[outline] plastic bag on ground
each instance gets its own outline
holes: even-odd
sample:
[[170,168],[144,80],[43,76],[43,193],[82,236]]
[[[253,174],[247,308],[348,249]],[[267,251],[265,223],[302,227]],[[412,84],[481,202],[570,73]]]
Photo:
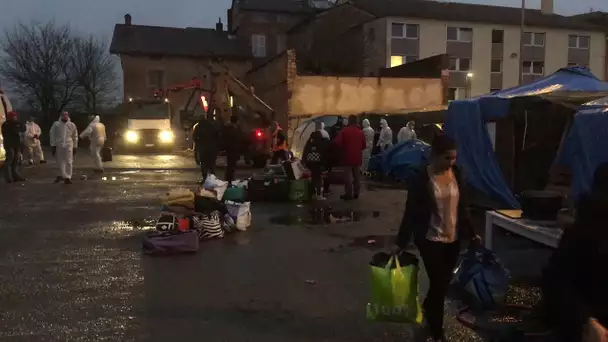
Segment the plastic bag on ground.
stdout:
[[247,230],[251,225],[251,219],[250,202],[239,203],[228,201],[226,203],[226,207],[230,216],[234,219],[235,223],[237,229],[243,231]]
[[370,264],[371,278],[371,294],[370,301],[367,306],[367,319],[374,321],[405,323],[415,323],[420,324],[422,321],[422,310],[419,302],[418,285],[418,275],[419,271],[418,260],[414,255],[408,253],[404,253],[399,256],[390,256],[385,253],[380,253],[375,256]]
[[224,193],[226,190],[228,186],[228,182],[220,180],[220,179],[215,176],[216,175],[211,174],[207,178],[203,184],[202,188],[204,189],[216,191],[218,201],[219,200],[222,200]]

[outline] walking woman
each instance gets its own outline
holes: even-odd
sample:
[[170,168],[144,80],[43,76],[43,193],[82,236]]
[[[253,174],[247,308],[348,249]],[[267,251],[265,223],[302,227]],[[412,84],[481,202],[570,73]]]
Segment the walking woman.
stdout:
[[438,135],[432,142],[429,164],[420,169],[409,183],[406,208],[393,252],[398,252],[407,247],[412,237],[420,252],[429,279],[430,285],[423,307],[428,330],[433,341],[446,341],[443,327],[444,301],[461,246],[461,241],[468,239],[479,243],[480,238],[475,234],[468,213],[464,183],[460,169],[455,164],[457,149],[455,141],[446,135]]

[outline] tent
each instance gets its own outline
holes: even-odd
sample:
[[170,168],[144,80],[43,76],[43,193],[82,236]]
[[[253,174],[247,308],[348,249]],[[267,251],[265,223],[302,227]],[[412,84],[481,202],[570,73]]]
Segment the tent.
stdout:
[[430,148],[424,141],[416,139],[411,139],[395,145],[388,149],[371,157],[368,169],[371,172],[376,172],[400,181],[407,181],[415,169],[427,161]]
[[551,75],[529,84],[500,91],[470,99],[451,102],[448,108],[444,129],[446,133],[456,139],[459,144],[459,153],[458,162],[466,171],[468,180],[473,186],[487,195],[492,199],[512,208],[518,208],[519,204],[504,177],[497,161],[485,123],[491,120],[508,116],[511,108],[511,102],[515,99],[540,99],[563,104],[575,108],[582,104],[608,96],[608,83],[603,82],[590,73],[588,69],[579,67],[570,67],[561,69]]
[[582,108],[575,116],[571,127],[565,140],[561,151],[556,160],[556,164],[561,165],[568,166],[572,172],[572,193],[575,198],[589,190],[592,182],[594,172],[597,166],[602,163],[608,162],[608,124],[608,102],[607,106],[587,105]]

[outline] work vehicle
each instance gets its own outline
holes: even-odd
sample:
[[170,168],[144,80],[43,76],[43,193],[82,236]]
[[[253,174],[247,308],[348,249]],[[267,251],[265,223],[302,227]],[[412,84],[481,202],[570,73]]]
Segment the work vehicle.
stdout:
[[126,126],[122,134],[122,139],[120,139],[119,148],[124,151],[151,151],[168,153],[172,151],[175,145],[175,136],[171,126],[171,116],[170,103],[164,99],[153,99],[149,100],[131,100],[126,104],[127,114],[127,121]]
[[[239,124],[244,134],[242,154],[246,162],[251,164],[255,167],[264,167],[270,155],[270,148],[271,136],[269,128],[274,113],[270,107],[254,94],[252,90],[230,74],[229,70],[218,61],[212,61],[207,65],[210,77],[193,78],[187,83],[171,86],[162,93],[170,102],[172,93],[186,90],[191,92],[189,97],[180,116],[183,125],[192,134],[198,122],[204,114],[209,120],[219,120],[219,126],[229,122],[231,115],[239,116]],[[194,147],[191,140],[190,145]]]
[[[7,113],[13,110],[12,106],[8,98],[4,92],[0,88],[0,126],[6,121],[6,117]],[[6,158],[6,153],[4,149],[3,140],[2,134],[0,134],[0,165],[3,164]]]

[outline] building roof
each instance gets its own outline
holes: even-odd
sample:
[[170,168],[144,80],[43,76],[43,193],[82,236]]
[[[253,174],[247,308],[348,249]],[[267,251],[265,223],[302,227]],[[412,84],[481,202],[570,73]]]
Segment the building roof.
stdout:
[[178,28],[134,25],[116,24],[114,31],[109,53],[116,54],[181,56],[186,57],[216,57],[238,59],[246,59],[251,58],[251,50],[237,41],[235,37],[229,35],[228,33],[206,28]]
[[[497,6],[435,1],[429,0],[350,0],[357,6],[379,17],[402,17],[468,22],[488,23],[502,25],[521,25],[521,9],[514,7]],[[525,26],[568,29],[586,31],[607,32],[608,28],[591,24],[576,17],[569,17],[556,14],[543,14],[539,9],[526,9],[525,16]]]
[[313,13],[317,11],[322,11],[334,5],[328,0],[317,0],[310,2],[307,0],[233,0],[232,7],[238,6],[240,10],[260,11],[267,12],[277,12],[292,13],[296,14],[301,13]]
[[[349,2],[336,5],[322,12],[315,15],[302,20],[297,23],[286,31],[287,34],[293,34],[298,32],[304,28],[312,24],[327,15],[331,15],[332,11],[338,10],[346,7],[350,7],[357,11],[367,14],[369,17],[369,21],[377,19],[375,15],[370,13],[359,7],[353,5]],[[351,23],[351,25],[358,25],[368,21],[366,21],[364,20]],[[349,18],[344,18],[345,21]]]

